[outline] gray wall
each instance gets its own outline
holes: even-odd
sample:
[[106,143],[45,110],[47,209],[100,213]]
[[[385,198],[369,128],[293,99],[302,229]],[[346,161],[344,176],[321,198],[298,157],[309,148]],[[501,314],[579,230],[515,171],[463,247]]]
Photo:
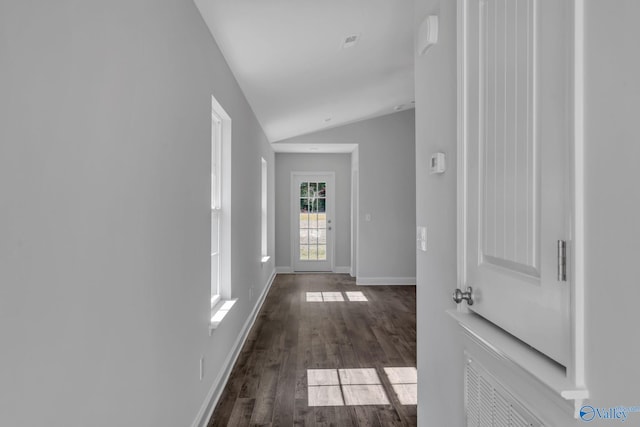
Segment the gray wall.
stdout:
[[[416,28],[428,14],[439,15],[439,42],[429,50],[427,54],[416,58],[415,70],[416,106],[416,189],[416,217],[417,225],[427,226],[428,252],[417,251],[417,343],[419,384],[418,389],[418,419],[425,424],[457,427],[465,424],[463,410],[462,350],[459,327],[444,311],[455,307],[451,299],[451,294],[456,287],[457,279],[456,256],[457,221],[456,210],[456,147],[457,135],[456,112],[457,105],[456,32],[456,2],[448,0],[425,0],[416,2]],[[429,175],[427,159],[435,152],[445,152],[448,170],[442,175]]]
[[[614,3],[586,0],[585,5],[586,16],[585,113],[585,252],[587,385],[591,393],[590,403],[598,407],[639,405],[640,399],[640,342],[637,338],[640,315],[637,304],[640,298],[638,261],[640,257],[640,200],[638,186],[640,182],[638,128],[640,58],[637,54],[637,42],[640,38],[640,29],[636,22],[640,12],[640,2],[633,0],[621,0]],[[630,414],[627,423],[640,424],[640,413]],[[600,425],[608,425],[605,420]]]
[[335,267],[350,267],[350,245],[351,241],[350,228],[351,170],[351,154],[297,154],[277,153],[275,162],[276,174],[275,178],[276,258],[276,266],[283,267],[291,267],[291,171],[335,172],[335,198],[334,235]]
[[[358,278],[408,278],[412,280],[415,276],[415,125],[413,109],[282,141],[282,143],[346,143],[359,145],[359,231]],[[371,215],[371,221],[367,222],[363,219],[367,213]]]
[[[13,427],[43,425],[55,427],[114,426],[188,426],[193,423],[273,267],[260,265],[260,156],[273,165],[274,156],[250,108],[192,1],[155,0],[96,2],[60,1],[0,1],[0,121],[0,338],[0,425]],[[232,282],[233,296],[241,298],[219,329],[209,336],[210,99],[213,93],[233,119]],[[199,380],[199,356],[205,356],[205,379]],[[249,297],[249,287],[255,287],[253,301]],[[269,196],[273,200],[273,172]],[[273,224],[269,233],[273,252]]]

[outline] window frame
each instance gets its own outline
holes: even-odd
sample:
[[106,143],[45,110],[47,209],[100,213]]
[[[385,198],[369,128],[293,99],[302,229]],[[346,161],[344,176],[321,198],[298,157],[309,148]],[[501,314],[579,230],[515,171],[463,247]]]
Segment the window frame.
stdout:
[[261,159],[261,262],[266,263],[270,258],[268,251],[268,163],[263,156]]
[[[233,305],[227,302],[232,301],[231,266],[231,241],[230,237],[231,225],[231,128],[232,122],[230,116],[212,95],[211,112],[211,169],[210,214],[211,221],[210,240],[211,265],[210,290],[211,311],[210,332],[218,326],[221,320],[218,312],[223,308],[226,314]],[[214,271],[214,262],[218,264]]]

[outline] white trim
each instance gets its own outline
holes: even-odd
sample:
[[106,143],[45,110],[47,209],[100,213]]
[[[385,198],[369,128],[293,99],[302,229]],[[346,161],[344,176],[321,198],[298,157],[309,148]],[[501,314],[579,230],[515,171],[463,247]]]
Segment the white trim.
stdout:
[[[467,112],[467,93],[468,71],[466,58],[467,46],[466,39],[467,23],[467,0],[458,0],[457,7],[457,120],[457,246],[457,287],[464,289],[466,281],[467,225],[467,124],[468,117]],[[465,312],[469,310],[459,303],[458,309]]]
[[236,362],[245,343],[249,333],[253,325],[277,274],[274,269],[269,280],[262,293],[245,323],[237,339],[227,357],[220,372],[214,381],[212,386],[191,427],[205,427],[211,417],[229,379],[232,369]]
[[359,259],[359,202],[360,195],[359,182],[359,147],[357,144],[351,155],[351,216],[350,220],[351,230],[351,266],[350,277],[357,277],[358,273]]
[[219,232],[219,244],[218,251],[220,252],[219,287],[218,285],[220,295],[225,299],[232,299],[231,278],[231,235],[230,231],[232,226],[231,193],[231,164],[232,119],[212,94],[211,98],[212,120],[219,122],[220,126],[221,138],[218,155],[219,159],[220,175],[219,190],[221,198],[219,208],[220,212],[219,219],[220,223]]
[[416,277],[356,277],[356,285],[416,285]]
[[[345,267],[335,267],[333,271],[327,271],[328,274],[334,273],[339,274],[351,274],[351,269],[350,265]],[[279,266],[281,267],[276,267],[275,272],[279,274],[291,274],[296,272],[291,267],[287,266]],[[308,274],[313,273],[313,271],[300,271],[299,274]],[[320,271],[319,273],[325,273]]]
[[[209,328],[209,333],[210,337],[213,334],[214,330],[218,328],[228,313],[238,300],[237,297],[236,299],[226,300],[219,300],[217,304],[215,304],[211,311],[211,318]],[[214,321],[214,317],[219,313],[222,313],[222,317],[218,320]],[[230,303],[229,307],[226,306]]]
[[585,287],[584,268],[585,264],[584,249],[585,240],[584,223],[584,116],[584,86],[585,72],[584,65],[585,61],[584,30],[584,0],[574,0],[573,69],[574,84],[573,91],[573,175],[572,179],[573,203],[573,217],[572,242],[570,256],[573,280],[571,281],[572,285],[571,313],[573,318],[573,353],[572,364],[568,370],[577,386],[585,386]]
[[291,153],[314,154],[346,154],[351,153],[356,149],[358,144],[344,143],[285,143],[275,142],[271,144],[271,146],[275,153]]
[[263,263],[269,260],[268,251],[268,180],[268,165],[264,157],[261,157],[261,254]]

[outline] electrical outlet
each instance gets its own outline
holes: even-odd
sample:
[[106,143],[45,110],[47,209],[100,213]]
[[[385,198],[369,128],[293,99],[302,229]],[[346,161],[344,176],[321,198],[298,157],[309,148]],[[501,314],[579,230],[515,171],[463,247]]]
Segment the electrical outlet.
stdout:
[[200,358],[199,365],[200,377],[200,381],[202,381],[204,377],[204,356],[201,356]]

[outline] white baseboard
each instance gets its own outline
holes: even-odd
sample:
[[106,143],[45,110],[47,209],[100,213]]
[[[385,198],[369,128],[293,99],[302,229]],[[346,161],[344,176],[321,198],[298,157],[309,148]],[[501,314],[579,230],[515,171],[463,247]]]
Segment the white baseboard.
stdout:
[[[275,272],[279,274],[290,274],[295,273],[292,267],[284,266],[280,266],[275,268]],[[351,267],[349,266],[340,266],[334,268],[334,273],[343,274],[350,274],[351,272]],[[309,273],[307,272],[300,272],[303,273]]]
[[244,345],[250,331],[263,304],[267,294],[277,274],[277,269],[274,269],[268,282],[245,323],[238,337],[226,359],[222,369],[215,380],[191,427],[205,427],[212,415],[230,376],[232,369],[236,362]]
[[416,285],[416,277],[356,277],[356,285]]

